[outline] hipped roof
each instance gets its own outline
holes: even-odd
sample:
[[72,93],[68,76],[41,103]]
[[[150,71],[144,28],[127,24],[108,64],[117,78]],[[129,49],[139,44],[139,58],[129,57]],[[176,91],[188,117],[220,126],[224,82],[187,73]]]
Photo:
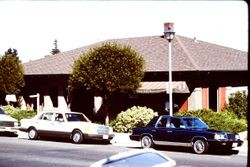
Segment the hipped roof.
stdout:
[[[25,75],[45,75],[66,74],[70,74],[72,70],[72,66],[75,60],[76,60],[91,48],[99,46],[103,43],[110,42],[114,42],[121,44],[129,45],[141,55],[144,57],[145,63],[145,72],[164,72],[168,71],[168,42],[161,36],[150,36],[146,37],[139,37],[108,40],[75,49],[44,57],[44,58],[24,63]],[[248,61],[247,52],[242,51],[202,41],[196,40],[178,35],[177,34],[172,42],[172,72],[185,71],[247,71],[247,63]]]

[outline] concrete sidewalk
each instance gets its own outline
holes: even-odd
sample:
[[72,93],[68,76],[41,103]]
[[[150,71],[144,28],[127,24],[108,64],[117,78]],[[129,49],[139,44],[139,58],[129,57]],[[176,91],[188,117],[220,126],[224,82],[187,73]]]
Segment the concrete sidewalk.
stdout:
[[236,148],[232,148],[235,150],[239,150],[239,154],[248,154],[248,140],[244,140],[244,142],[242,146]]
[[115,133],[115,137],[111,140],[111,144],[119,146],[135,147],[141,147],[141,146],[140,142],[136,141],[134,141],[130,140],[129,135],[131,134],[127,133]]
[[[136,141],[134,141],[130,140],[129,135],[131,134],[127,133],[115,133],[115,136],[112,141],[111,139],[111,144],[119,146],[132,147],[137,147],[135,148],[141,147],[141,146],[140,142]],[[239,150],[239,154],[244,154],[244,155],[248,154],[248,140],[246,140],[247,138],[247,132],[242,132],[244,133],[240,133],[241,138],[244,142],[242,146],[240,147],[232,148],[235,150]]]
[[242,146],[241,147],[233,148],[240,151],[239,152],[239,153],[244,154],[248,154],[248,132],[247,131],[239,133],[241,140],[245,141],[244,142]]

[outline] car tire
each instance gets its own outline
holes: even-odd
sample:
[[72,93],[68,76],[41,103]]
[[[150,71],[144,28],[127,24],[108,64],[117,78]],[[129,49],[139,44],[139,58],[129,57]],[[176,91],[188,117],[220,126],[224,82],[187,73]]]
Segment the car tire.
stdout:
[[83,135],[81,131],[79,130],[75,130],[72,134],[72,142],[76,144],[79,144],[83,142]]
[[30,128],[28,131],[28,135],[29,139],[34,140],[36,140],[38,137],[38,133],[36,129],[34,128]]
[[141,139],[141,146],[144,148],[153,148],[154,144],[152,138],[149,136],[143,136]]
[[202,139],[200,139],[196,140],[193,144],[193,148],[194,152],[198,154],[202,154],[206,152],[207,152],[208,148],[208,145],[206,141]]

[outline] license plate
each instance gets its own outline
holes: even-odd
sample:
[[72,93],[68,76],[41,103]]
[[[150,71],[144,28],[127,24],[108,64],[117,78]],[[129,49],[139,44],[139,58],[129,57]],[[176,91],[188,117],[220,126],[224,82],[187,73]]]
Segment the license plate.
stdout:
[[10,127],[6,127],[6,131],[11,131],[11,128]]
[[232,147],[237,147],[238,145],[238,143],[233,143]]
[[107,135],[103,135],[103,139],[108,139],[109,136]]

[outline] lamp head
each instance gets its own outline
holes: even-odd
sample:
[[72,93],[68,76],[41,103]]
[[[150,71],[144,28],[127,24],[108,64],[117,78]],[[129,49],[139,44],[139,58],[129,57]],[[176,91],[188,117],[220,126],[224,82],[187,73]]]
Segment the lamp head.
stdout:
[[175,34],[174,29],[174,23],[171,23],[167,22],[169,23],[164,23],[164,37],[170,42],[172,40],[173,40]]

